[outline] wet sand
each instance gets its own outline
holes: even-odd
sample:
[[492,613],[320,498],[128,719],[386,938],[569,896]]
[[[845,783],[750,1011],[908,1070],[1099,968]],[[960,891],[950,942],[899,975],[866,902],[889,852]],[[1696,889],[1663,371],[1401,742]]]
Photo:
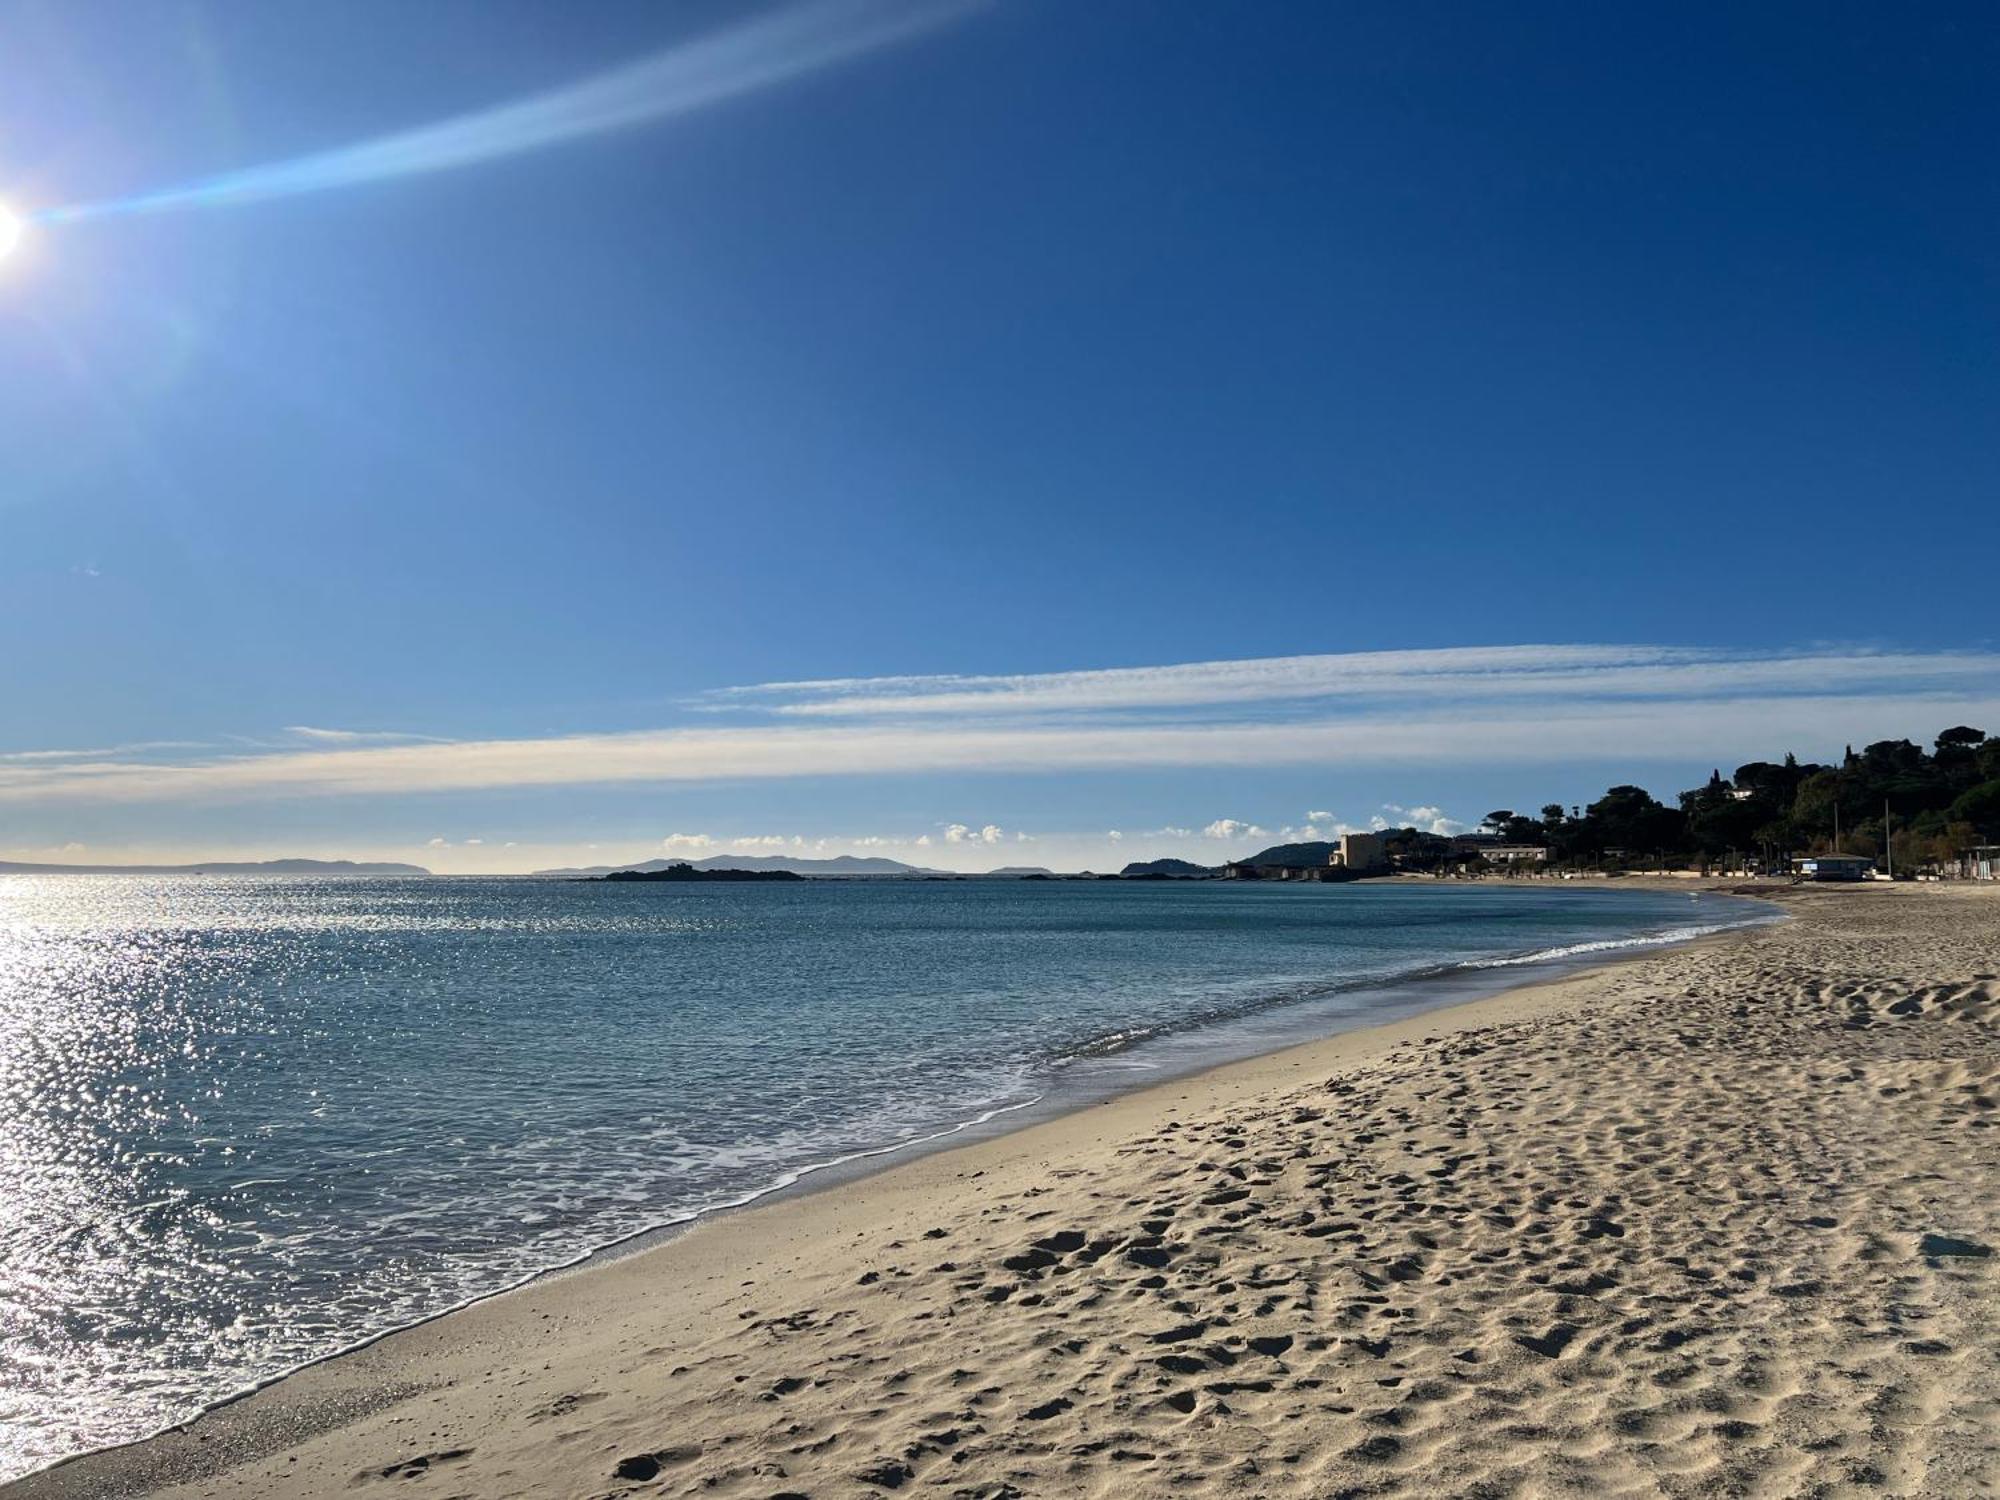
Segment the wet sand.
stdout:
[[2000,1494],[2000,1151],[2000,889],[1871,887],[1787,895],[1796,918],[1231,1066],[858,1180],[717,1219],[661,1247],[525,1287],[307,1370],[176,1432],[30,1476],[2,1496],[785,1496],[1878,1495]]

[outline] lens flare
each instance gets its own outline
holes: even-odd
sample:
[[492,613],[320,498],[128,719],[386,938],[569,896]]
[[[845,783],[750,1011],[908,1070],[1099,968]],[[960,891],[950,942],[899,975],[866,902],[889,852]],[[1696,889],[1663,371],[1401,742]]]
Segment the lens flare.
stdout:
[[802,4],[775,11],[552,91],[327,151],[109,200],[69,205],[37,213],[35,222],[50,224],[191,208],[235,205],[456,169],[683,114],[787,81],[943,26],[981,6],[987,0],[807,0]]
[[0,259],[4,259],[16,249],[23,234],[24,222],[18,214],[4,204],[0,204]]

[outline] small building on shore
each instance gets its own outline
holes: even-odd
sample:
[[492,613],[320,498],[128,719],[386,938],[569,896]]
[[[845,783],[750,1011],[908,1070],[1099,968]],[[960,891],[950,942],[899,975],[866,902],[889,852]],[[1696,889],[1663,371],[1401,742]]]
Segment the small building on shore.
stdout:
[[1960,864],[1963,878],[1988,881],[2000,881],[2000,845],[1981,845],[1967,849],[1961,857]]
[[1874,860],[1866,856],[1830,855],[1805,856],[1794,861],[1794,872],[1807,881],[1862,881],[1870,878],[1874,869]]
[[1486,845],[1477,851],[1489,863],[1506,865],[1537,864],[1547,862],[1549,851],[1545,846],[1529,844],[1503,844]]
[[1357,875],[1367,873],[1386,873],[1390,867],[1383,839],[1378,833],[1348,833],[1340,836],[1338,847],[1331,852],[1328,862],[1329,868],[1344,870]]

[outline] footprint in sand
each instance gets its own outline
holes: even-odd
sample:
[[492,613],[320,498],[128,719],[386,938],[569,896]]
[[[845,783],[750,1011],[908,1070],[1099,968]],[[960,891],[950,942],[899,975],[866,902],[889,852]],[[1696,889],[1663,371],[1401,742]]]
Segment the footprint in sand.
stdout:
[[703,1449],[697,1444],[687,1444],[629,1456],[620,1460],[613,1470],[613,1477],[626,1481],[643,1482],[657,1478],[666,1467],[687,1462],[699,1456]]
[[365,1469],[355,1476],[356,1485],[388,1480],[411,1479],[421,1477],[436,1468],[461,1463],[470,1457],[475,1451],[472,1446],[433,1453],[416,1455],[377,1469]]

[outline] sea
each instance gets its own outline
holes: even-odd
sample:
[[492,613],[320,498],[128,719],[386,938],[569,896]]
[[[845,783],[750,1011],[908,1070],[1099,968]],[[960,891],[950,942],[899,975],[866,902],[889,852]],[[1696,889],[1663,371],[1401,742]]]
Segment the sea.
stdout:
[[1174,1075],[1453,1001],[1622,952],[1772,918],[1763,904],[1724,896],[1532,882],[1495,886],[1209,882],[827,880],[761,884],[602,884],[543,879],[372,879],[0,875],[0,1479],[155,1431],[304,1364],[696,1217],[1044,1116]]

